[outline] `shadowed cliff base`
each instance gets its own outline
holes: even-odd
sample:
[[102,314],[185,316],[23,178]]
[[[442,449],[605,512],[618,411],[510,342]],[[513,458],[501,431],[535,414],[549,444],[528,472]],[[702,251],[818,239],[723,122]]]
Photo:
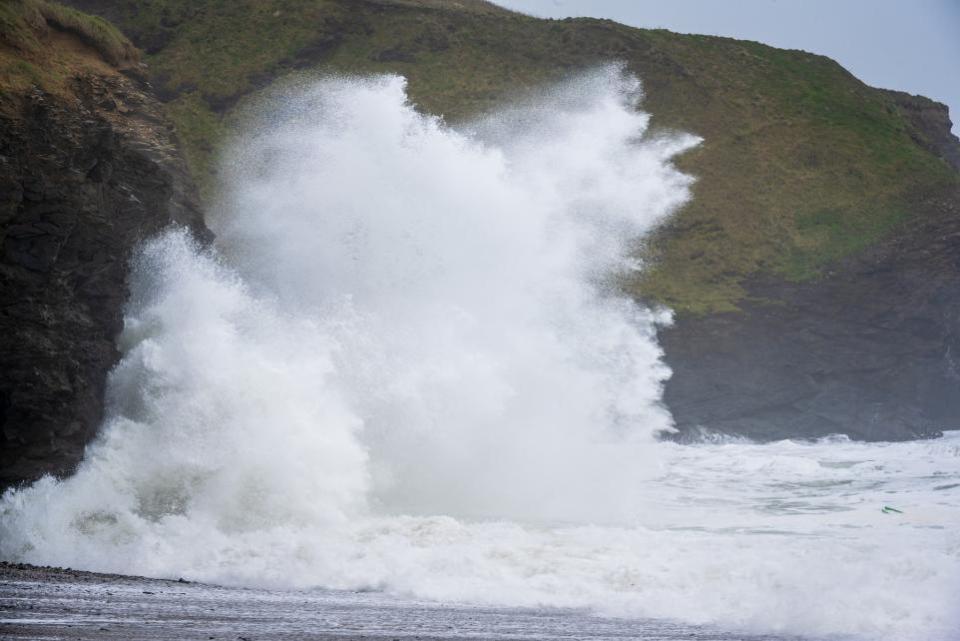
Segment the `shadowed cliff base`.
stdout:
[[896,235],[857,256],[838,263],[828,274],[809,283],[755,279],[748,288],[757,301],[743,304],[741,312],[703,316],[680,315],[674,327],[661,330],[661,340],[675,375],[666,384],[665,398],[683,432],[680,438],[696,438],[700,427],[762,440],[844,434],[863,440],[895,440],[928,437],[960,425],[960,191],[918,196],[913,217]]

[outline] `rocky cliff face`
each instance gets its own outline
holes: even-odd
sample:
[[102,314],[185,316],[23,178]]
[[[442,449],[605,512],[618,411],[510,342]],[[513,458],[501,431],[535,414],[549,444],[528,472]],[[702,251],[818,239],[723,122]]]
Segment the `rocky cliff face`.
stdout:
[[952,124],[947,106],[922,96],[913,95],[903,92],[889,90],[885,92],[894,99],[896,106],[905,116],[911,127],[910,135],[918,145],[945,160],[960,172],[960,139],[952,133]]
[[[707,430],[764,440],[844,434],[863,440],[895,440],[934,436],[943,430],[960,429],[960,188],[919,195],[910,204],[911,214],[891,237],[866,251],[836,263],[820,279],[798,282],[756,277],[747,285],[751,300],[736,313],[700,315],[681,314],[674,326],[661,332],[661,342],[674,373],[665,388],[665,401],[675,416],[681,440],[698,438]],[[923,97],[889,91],[909,124],[911,138],[919,145],[960,170],[960,141],[953,134],[947,107]]]
[[680,439],[699,437],[701,428],[763,440],[845,434],[864,440],[895,440],[937,435],[943,429],[960,429],[960,190],[925,197],[915,204],[915,215],[894,237],[863,254],[839,263],[824,277],[813,282],[754,281],[750,293],[763,303],[745,304],[741,312],[703,316],[681,315],[674,326],[662,332],[661,339],[674,374],[666,386],[665,400],[681,428]]
[[67,34],[52,34],[51,46],[71,51],[69,75],[55,88],[32,87],[3,93],[0,106],[0,363],[0,488],[47,474],[66,474],[76,465],[101,420],[105,377],[119,356],[113,340],[122,326],[122,310],[127,294],[125,279],[128,258],[138,241],[172,223],[190,226],[203,236],[205,232],[190,179],[176,152],[171,129],[142,83],[106,66],[95,51]]

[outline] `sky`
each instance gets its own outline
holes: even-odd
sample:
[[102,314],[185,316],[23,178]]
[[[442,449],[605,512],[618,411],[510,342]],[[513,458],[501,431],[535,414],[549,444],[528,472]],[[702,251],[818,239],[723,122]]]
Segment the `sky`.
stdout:
[[924,95],[949,105],[954,134],[960,133],[960,0],[495,0],[502,6],[536,16],[556,18],[579,16],[609,18],[621,23],[646,28],[665,28],[675,32],[719,35],[758,41],[781,48],[800,49],[831,57],[869,85]]

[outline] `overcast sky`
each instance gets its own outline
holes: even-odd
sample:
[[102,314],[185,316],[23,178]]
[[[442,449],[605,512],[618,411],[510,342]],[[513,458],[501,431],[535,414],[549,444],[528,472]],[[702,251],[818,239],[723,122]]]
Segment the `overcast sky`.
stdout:
[[960,18],[960,0],[496,0],[498,4],[529,14],[544,17],[587,16],[609,18],[628,25],[651,28],[665,28],[676,32],[720,35],[763,42],[778,47],[804,50],[832,57],[867,84],[924,95],[949,105],[954,134],[960,132]]

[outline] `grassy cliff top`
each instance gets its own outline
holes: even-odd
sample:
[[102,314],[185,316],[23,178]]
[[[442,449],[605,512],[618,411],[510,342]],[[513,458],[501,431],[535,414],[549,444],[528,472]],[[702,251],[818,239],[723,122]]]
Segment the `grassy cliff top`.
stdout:
[[958,183],[958,172],[924,141],[929,138],[893,94],[866,86],[832,60],[805,52],[782,50],[754,42],[632,28],[601,19],[543,20],[515,13],[478,0],[75,0],[71,4],[111,19],[145,51],[152,80],[174,120],[195,173],[209,182],[217,149],[242,98],[285,75],[316,69],[358,73],[394,72],[408,77],[410,97],[422,108],[455,121],[489,109],[518,90],[548,82],[599,63],[618,60],[643,79],[653,130],[685,130],[702,136],[706,142],[677,162],[697,178],[693,201],[664,226],[643,251],[655,266],[629,287],[639,295],[694,313],[736,310],[752,278],[815,279],[840,260],[892,234],[912,215],[913,197]]
[[69,92],[68,81],[78,72],[93,70],[107,72],[137,65],[141,54],[118,29],[102,18],[85,14],[69,7],[43,0],[1,0],[0,5],[0,92],[17,92],[36,86],[53,93]]

